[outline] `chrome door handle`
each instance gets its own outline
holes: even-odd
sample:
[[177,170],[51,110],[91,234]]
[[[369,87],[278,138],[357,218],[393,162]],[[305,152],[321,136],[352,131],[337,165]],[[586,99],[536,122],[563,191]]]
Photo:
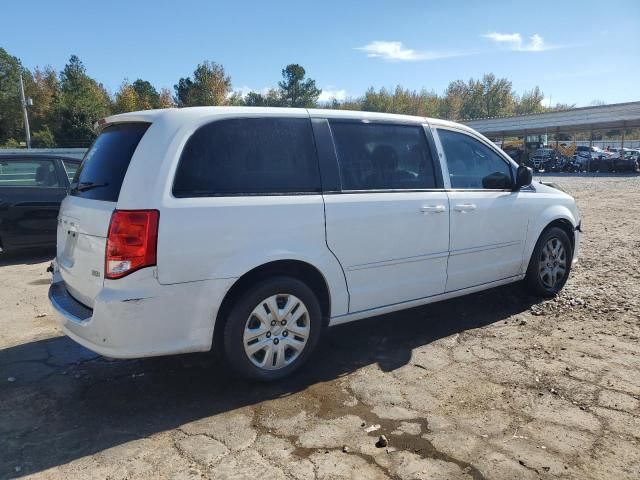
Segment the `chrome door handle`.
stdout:
[[475,204],[467,203],[463,204],[461,204],[455,205],[454,209],[457,211],[462,212],[467,212],[475,210],[477,207]]
[[443,205],[429,205],[425,206],[422,206],[420,209],[421,213],[442,213],[446,211],[446,207]]

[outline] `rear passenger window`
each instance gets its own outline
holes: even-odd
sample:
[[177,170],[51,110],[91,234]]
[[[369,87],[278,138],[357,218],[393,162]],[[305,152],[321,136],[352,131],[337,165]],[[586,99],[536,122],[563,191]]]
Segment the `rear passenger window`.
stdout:
[[5,160],[0,160],[0,187],[49,187],[51,188],[60,187],[55,167],[54,162],[50,160],[28,160],[9,159]]
[[320,192],[320,177],[310,120],[302,118],[239,118],[217,121],[204,126],[195,132],[188,141],[182,153],[175,177],[173,188],[174,197],[210,196],[242,194],[273,194]]
[[446,158],[452,189],[506,189],[512,187],[512,175],[510,165],[494,151],[479,141],[466,134],[438,128],[438,133]]
[[338,121],[330,121],[331,128],[338,156],[342,186],[342,190],[370,190],[423,189],[436,188],[436,179],[433,159],[425,137],[423,127],[419,126],[361,123]]

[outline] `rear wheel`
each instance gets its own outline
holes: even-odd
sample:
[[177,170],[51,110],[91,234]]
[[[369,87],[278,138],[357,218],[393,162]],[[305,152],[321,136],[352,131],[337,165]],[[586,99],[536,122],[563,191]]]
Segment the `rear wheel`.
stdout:
[[570,241],[565,231],[557,227],[551,227],[544,231],[538,240],[529,263],[525,281],[531,291],[535,294],[548,297],[556,295],[564,286],[570,273],[573,253]]
[[259,381],[273,381],[284,377],[292,373],[303,365],[316,347],[322,330],[322,319],[320,305],[315,295],[307,285],[298,279],[287,277],[275,277],[261,282],[251,288],[239,299],[231,310],[224,331],[224,354],[230,365],[246,378]]

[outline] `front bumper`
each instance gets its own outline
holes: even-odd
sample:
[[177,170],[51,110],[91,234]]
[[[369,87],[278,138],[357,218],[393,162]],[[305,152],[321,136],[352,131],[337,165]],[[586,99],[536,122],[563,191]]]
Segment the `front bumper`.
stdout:
[[[161,286],[146,268],[123,279],[105,282],[105,286],[95,298],[93,308],[84,305],[71,296],[58,272],[54,271],[53,280],[49,290],[49,299],[57,314],[57,321],[64,333],[78,343],[99,354],[115,358],[137,358],[209,350],[212,344],[213,330],[218,308],[234,279],[213,280]],[[106,283],[115,283],[115,289]]]
[[580,243],[582,231],[581,221],[574,230],[574,247],[573,252],[572,265],[575,265],[578,261],[579,257]]

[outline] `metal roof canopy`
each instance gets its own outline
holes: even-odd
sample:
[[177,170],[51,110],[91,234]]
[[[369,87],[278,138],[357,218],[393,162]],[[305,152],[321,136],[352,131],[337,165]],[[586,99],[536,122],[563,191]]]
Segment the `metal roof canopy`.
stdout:
[[520,136],[551,133],[571,133],[579,131],[640,127],[640,102],[623,103],[579,108],[557,112],[551,112],[518,116],[482,119],[465,121],[461,122],[486,136]]

